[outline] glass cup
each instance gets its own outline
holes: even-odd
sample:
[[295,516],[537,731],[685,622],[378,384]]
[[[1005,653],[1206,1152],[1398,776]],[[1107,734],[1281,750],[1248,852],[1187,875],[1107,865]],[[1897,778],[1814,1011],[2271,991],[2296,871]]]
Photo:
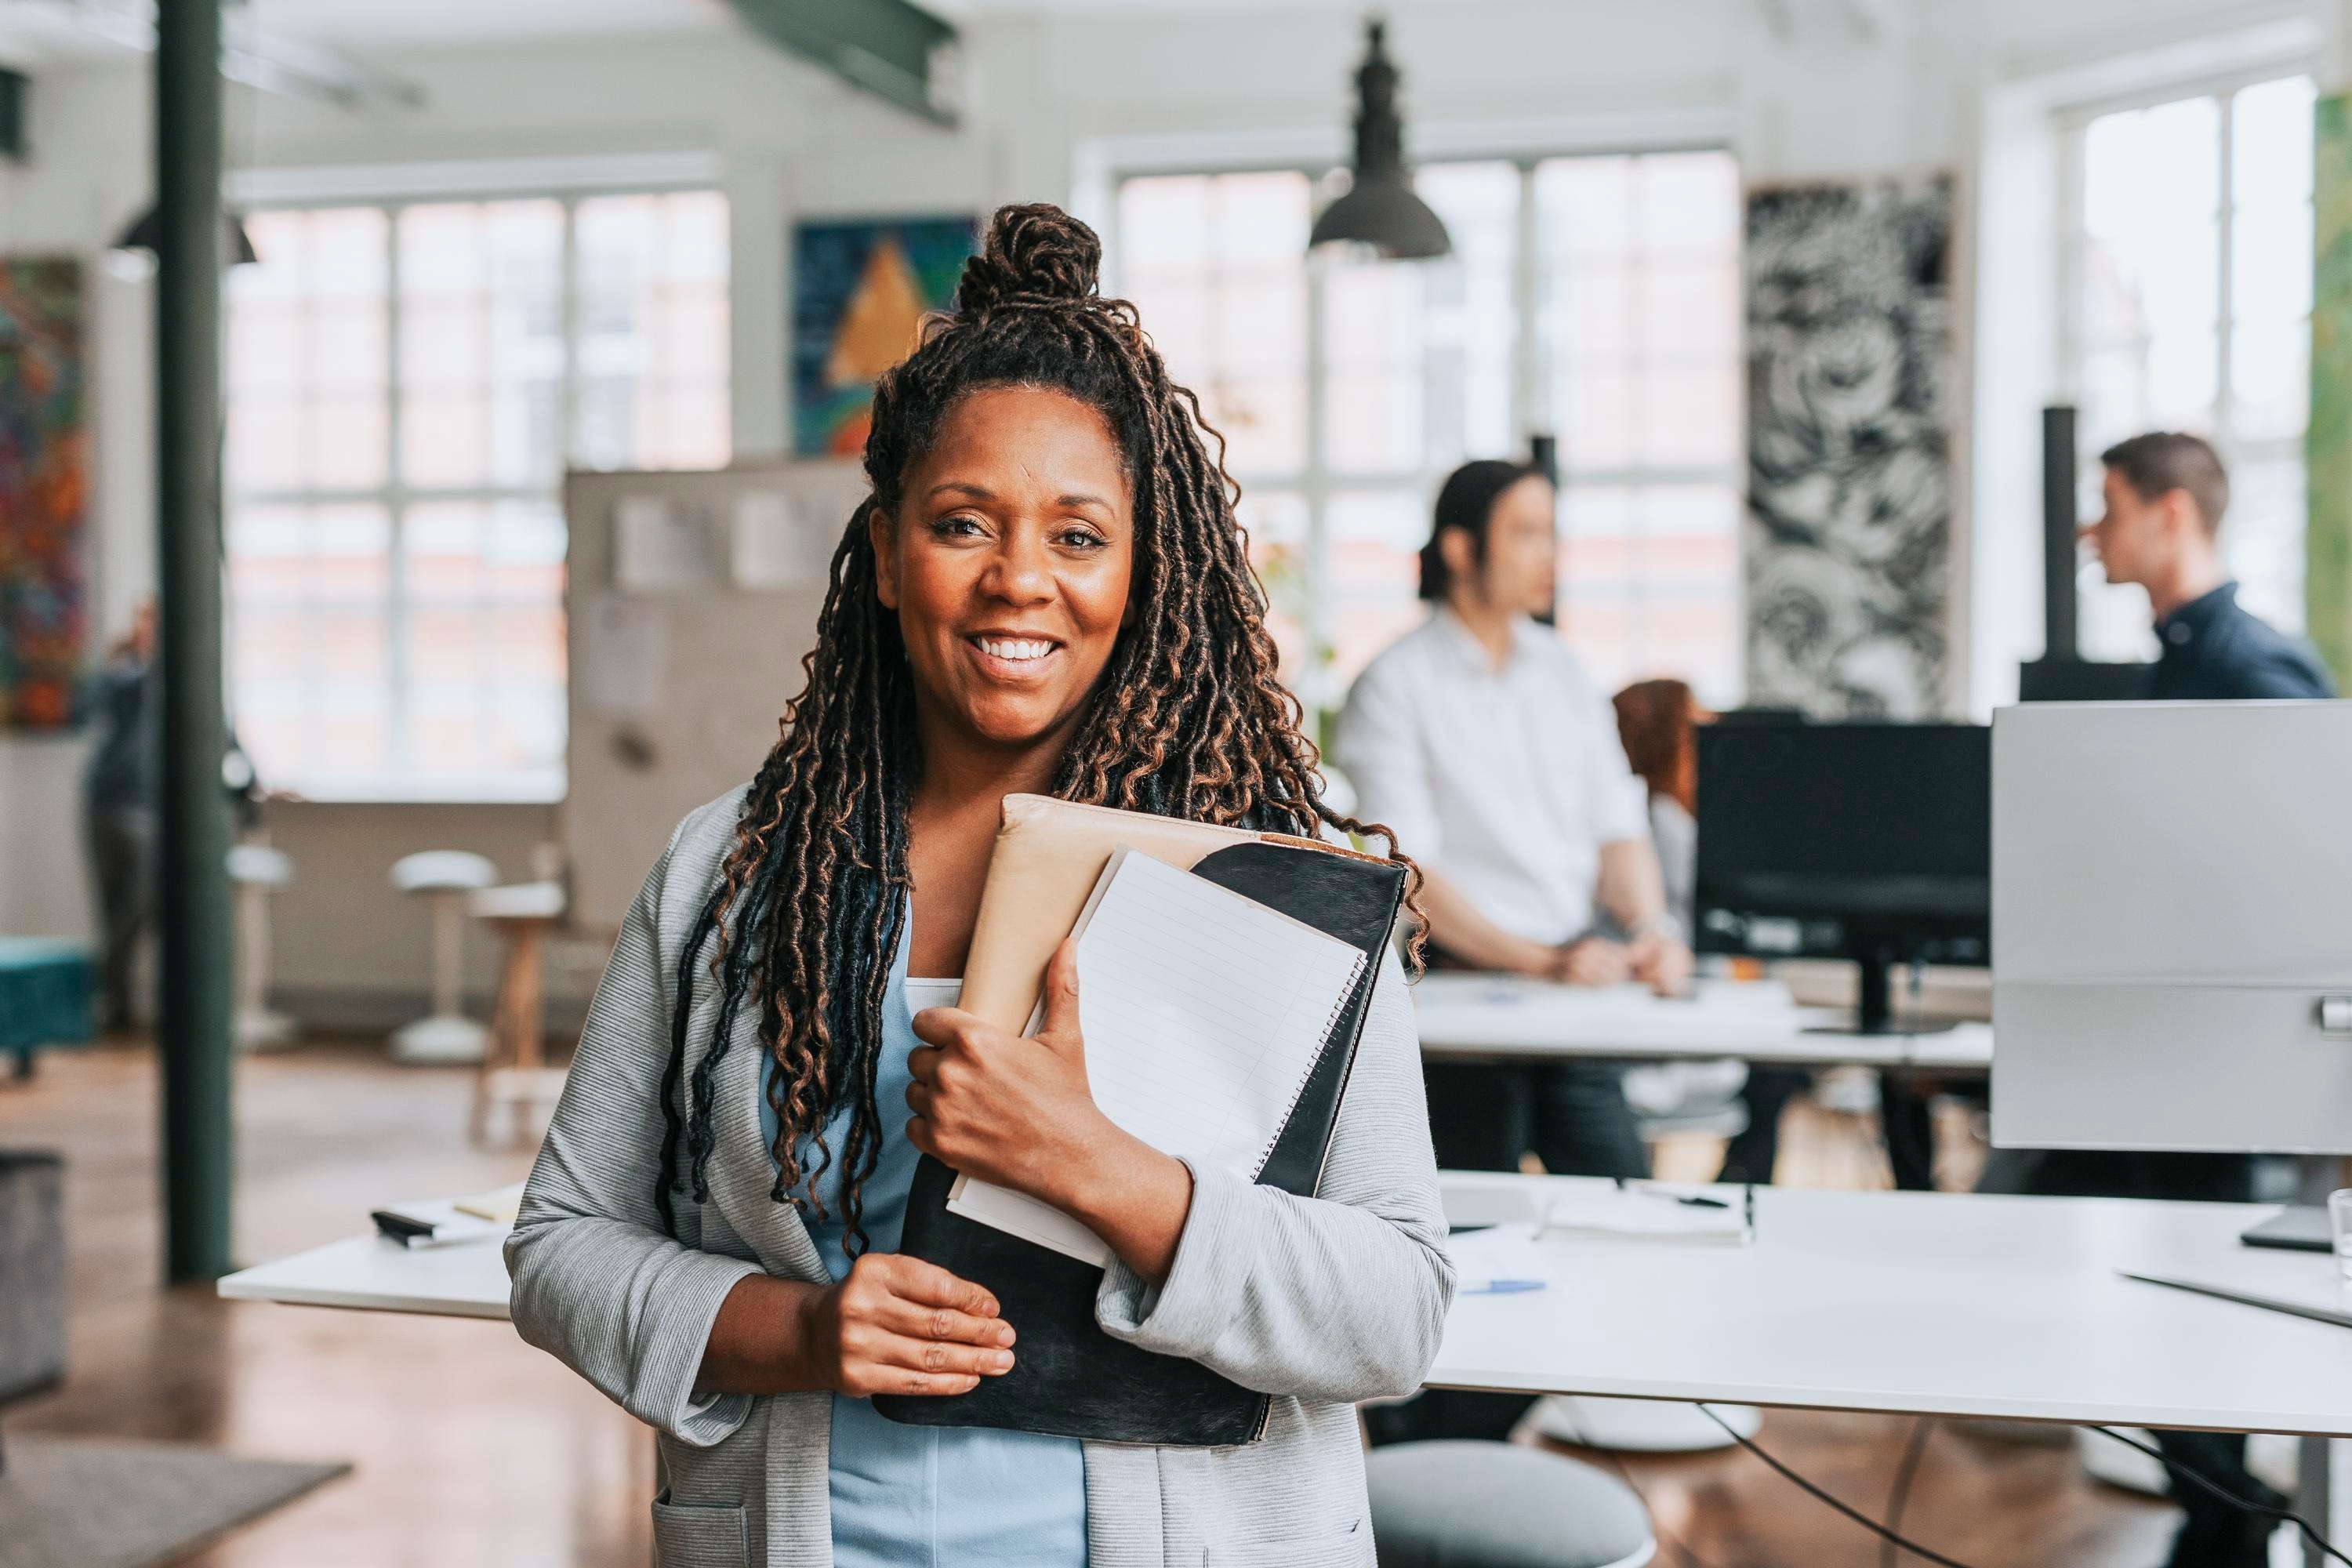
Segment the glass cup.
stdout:
[[2340,1270],[2347,1279],[2352,1279],[2352,1187],[2333,1192],[2327,1200],[2334,1253]]

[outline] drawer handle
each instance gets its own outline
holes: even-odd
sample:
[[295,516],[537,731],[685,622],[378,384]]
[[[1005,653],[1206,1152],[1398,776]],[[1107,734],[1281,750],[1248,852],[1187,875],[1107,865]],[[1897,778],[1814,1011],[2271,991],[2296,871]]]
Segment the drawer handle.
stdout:
[[2352,1037],[2352,995],[2328,995],[2318,998],[2315,1008],[2316,1023],[2321,1033],[2332,1036]]

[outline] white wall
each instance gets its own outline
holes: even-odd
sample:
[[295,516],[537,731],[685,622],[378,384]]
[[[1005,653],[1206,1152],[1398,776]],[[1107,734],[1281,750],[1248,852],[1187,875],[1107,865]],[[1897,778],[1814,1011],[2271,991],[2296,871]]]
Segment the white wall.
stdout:
[[[1962,176],[1959,563],[1971,591],[1958,634],[1979,633],[1968,676],[1980,707],[2009,664],[2040,643],[2032,409],[2055,387],[2047,299],[2054,269],[2032,214],[2055,205],[2029,150],[2047,110],[2021,89],[2124,56],[2297,20],[2308,30],[2328,0],[1786,0],[1784,33],[1755,0],[1408,0],[1389,7],[1414,147],[1425,151],[1533,151],[1639,141],[1670,126],[1715,125],[1729,134],[1753,183],[1948,166]],[[1078,174],[1146,148],[1240,159],[1341,148],[1360,21],[1350,8],[1255,6],[992,16],[967,26],[968,120],[954,132],[919,122],[731,29],[377,56],[426,91],[423,109],[352,111],[234,90],[229,145],[235,163],[287,168],[665,150],[716,152],[734,211],[734,438],[745,457],[784,447],[787,234],[801,215],[982,209],[1013,199],[1071,200]],[[79,250],[95,274],[96,595],[102,631],[120,626],[152,575],[148,289],[108,273],[98,250],[149,195],[146,65],[130,58],[37,75],[31,165],[0,172],[0,247]],[[511,872],[548,827],[540,809],[307,805],[275,812],[272,826],[303,867],[280,923],[279,973],[301,993],[406,994],[423,989],[423,928],[382,880],[394,854],[429,844],[483,848]],[[76,931],[87,919],[70,826],[79,742],[0,737],[0,931]]]

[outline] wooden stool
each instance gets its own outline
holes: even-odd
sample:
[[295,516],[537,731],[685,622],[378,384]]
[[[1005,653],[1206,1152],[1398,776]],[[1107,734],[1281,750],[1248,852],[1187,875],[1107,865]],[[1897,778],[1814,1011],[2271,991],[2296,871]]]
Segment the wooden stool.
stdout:
[[562,1092],[566,1071],[544,1064],[544,976],[547,936],[564,914],[564,891],[560,883],[543,882],[487,888],[471,896],[471,914],[498,931],[505,942],[501,977],[485,1056],[477,1080],[469,1127],[470,1137],[478,1143],[484,1141],[492,1107],[509,1107],[510,1142],[517,1142],[530,1123],[531,1108],[551,1107]]

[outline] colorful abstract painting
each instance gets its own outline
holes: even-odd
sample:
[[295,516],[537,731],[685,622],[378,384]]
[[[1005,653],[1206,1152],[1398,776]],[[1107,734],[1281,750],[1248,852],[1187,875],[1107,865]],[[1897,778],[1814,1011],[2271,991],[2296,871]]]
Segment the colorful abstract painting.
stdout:
[[1951,309],[1948,268],[1953,185],[1947,176],[1759,190],[1748,197],[1745,250],[1750,469],[1745,561],[1749,701],[1800,708],[1818,718],[1919,720],[1940,715],[1948,700],[1952,565],[1950,424]]
[[84,311],[80,265],[70,258],[0,258],[0,726],[46,729],[67,725],[87,626],[86,483],[89,440],[84,394]]
[[796,452],[803,457],[856,457],[863,453],[870,423],[871,395],[876,379],[912,351],[924,313],[949,306],[964,262],[975,250],[977,220],[968,217],[802,223],[796,229],[793,258],[793,384]]

